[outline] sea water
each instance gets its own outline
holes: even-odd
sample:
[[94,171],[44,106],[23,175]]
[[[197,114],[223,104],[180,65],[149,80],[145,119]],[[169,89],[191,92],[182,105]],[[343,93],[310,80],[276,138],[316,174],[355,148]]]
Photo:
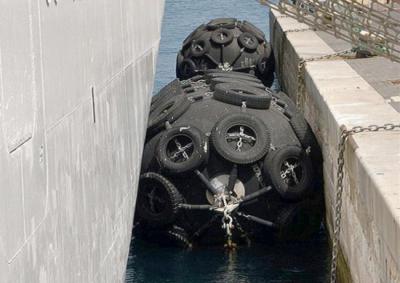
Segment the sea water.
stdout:
[[[186,251],[178,248],[162,247],[132,239],[127,268],[126,277],[126,283],[162,283],[166,282],[181,283],[242,283],[275,282],[302,282],[313,283],[328,281],[329,258],[329,245],[325,234],[323,230],[310,241],[295,243],[254,245],[250,247],[240,247],[235,253],[228,253],[221,247],[195,249],[191,251]],[[269,39],[269,28],[268,9],[255,0],[166,0],[164,17],[154,90],[155,93],[169,82],[175,78],[175,71],[176,55],[182,42],[191,31],[201,24],[218,17],[234,17],[241,20],[248,20],[263,30]]]

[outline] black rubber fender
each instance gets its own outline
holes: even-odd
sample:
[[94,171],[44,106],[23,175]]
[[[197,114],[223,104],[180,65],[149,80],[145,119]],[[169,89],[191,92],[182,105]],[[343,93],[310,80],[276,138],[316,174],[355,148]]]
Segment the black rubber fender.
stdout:
[[161,227],[166,226],[174,222],[179,212],[179,204],[183,202],[183,198],[175,186],[167,179],[161,175],[153,172],[147,172],[140,176],[136,206],[136,212],[141,220],[150,225],[156,227]]

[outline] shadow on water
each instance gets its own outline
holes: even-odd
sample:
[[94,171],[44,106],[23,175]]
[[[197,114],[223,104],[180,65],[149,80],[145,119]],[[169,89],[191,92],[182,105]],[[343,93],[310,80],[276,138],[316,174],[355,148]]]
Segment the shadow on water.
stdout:
[[251,247],[240,247],[235,253],[229,254],[221,248],[209,248],[195,249],[191,251],[185,251],[178,248],[171,248],[161,247],[137,240],[132,240],[127,270],[126,283],[147,282],[151,283],[172,282],[198,283],[203,282],[211,283],[218,282],[230,283],[277,282],[328,282],[329,256],[329,246],[325,234],[322,232],[313,239],[307,242],[269,245],[255,245]]

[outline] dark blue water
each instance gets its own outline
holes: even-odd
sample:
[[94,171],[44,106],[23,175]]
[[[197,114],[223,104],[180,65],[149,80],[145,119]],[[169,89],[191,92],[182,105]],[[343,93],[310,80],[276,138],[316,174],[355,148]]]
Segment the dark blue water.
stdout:
[[[315,239],[300,244],[260,245],[249,248],[245,247],[240,248],[233,254],[227,254],[222,248],[211,248],[186,251],[176,248],[163,248],[143,242],[132,240],[127,269],[126,282],[133,283],[165,283],[169,282],[178,283],[242,283],[275,282],[327,282],[329,259],[329,246],[325,235],[322,231]],[[165,11],[155,85],[155,92],[175,78],[175,65],[176,55],[182,41],[195,27],[216,17],[234,17],[249,20],[263,30],[269,38],[268,13],[267,7],[262,6],[255,0],[166,0]]]
[[151,283],[206,283],[253,283],[270,282],[279,283],[297,282],[301,283],[328,282],[329,251],[325,236],[321,233],[313,241],[280,245],[260,245],[249,248],[241,247],[235,253],[229,254],[221,248],[211,248],[186,251],[175,248],[163,248],[143,242],[133,241],[131,247],[131,252],[129,257],[126,283],[142,282]]

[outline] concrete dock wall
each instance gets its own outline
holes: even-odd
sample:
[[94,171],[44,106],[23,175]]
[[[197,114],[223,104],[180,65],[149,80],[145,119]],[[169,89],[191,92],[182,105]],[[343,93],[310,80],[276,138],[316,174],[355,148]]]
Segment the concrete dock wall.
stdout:
[[24,282],[97,282],[123,282],[129,247],[138,179],[150,97],[152,91],[164,4],[163,0],[146,1],[100,0],[69,1],[59,0],[20,0],[16,1],[0,0],[0,282],[11,283]]
[[[340,127],[345,126],[348,130],[354,126],[382,125],[388,123],[400,124],[400,115],[392,102],[400,98],[400,86],[393,85],[393,89],[399,96],[385,97],[351,66],[357,60],[358,65],[368,64],[374,60],[382,60],[377,67],[367,70],[374,78],[379,76],[379,68],[399,68],[387,59],[378,58],[346,60],[338,58],[310,61],[305,64],[304,72],[298,80],[300,58],[307,59],[320,57],[348,47],[344,42],[330,40],[330,44],[307,26],[274,11],[270,17],[271,37],[277,59],[278,74],[283,88],[298,104],[315,133],[323,151],[324,165],[325,198],[327,211],[326,220],[330,235],[332,235],[338,150]],[[345,155],[345,175],[344,182],[342,231],[340,236],[341,258],[339,265],[339,282],[368,282],[377,283],[400,282],[400,130],[394,131],[360,133],[349,138]],[[400,79],[400,72],[390,74]]]

